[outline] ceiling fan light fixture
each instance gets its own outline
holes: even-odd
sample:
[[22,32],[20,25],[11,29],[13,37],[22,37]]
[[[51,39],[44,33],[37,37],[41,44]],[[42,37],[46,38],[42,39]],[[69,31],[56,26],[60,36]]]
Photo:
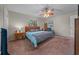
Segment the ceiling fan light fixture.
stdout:
[[46,18],[54,15],[53,11],[54,10],[47,7],[42,10],[41,9],[41,14],[43,17],[47,17]]
[[49,14],[44,14],[44,18],[45,16],[46,18],[50,16]]

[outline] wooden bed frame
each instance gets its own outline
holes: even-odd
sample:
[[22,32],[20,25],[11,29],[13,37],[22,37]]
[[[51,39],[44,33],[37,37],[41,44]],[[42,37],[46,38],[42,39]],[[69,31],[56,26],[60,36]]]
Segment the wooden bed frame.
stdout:
[[[31,31],[31,29],[40,29],[40,27],[38,26],[32,26],[28,25],[30,26],[25,26],[25,32]],[[45,30],[45,32],[48,28],[47,22],[46,24],[45,22],[43,30]]]
[[40,29],[40,27],[38,26],[25,26],[25,32],[31,31],[31,29]]

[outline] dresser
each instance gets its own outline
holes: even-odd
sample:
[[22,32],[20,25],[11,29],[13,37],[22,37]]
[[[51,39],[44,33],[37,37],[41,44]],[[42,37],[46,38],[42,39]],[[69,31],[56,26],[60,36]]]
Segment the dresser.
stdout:
[[25,39],[25,32],[15,32],[14,34],[15,40]]

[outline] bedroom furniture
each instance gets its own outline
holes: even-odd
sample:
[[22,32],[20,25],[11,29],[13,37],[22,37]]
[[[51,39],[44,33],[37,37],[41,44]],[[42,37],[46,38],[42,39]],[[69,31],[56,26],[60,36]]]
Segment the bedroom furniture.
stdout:
[[[47,31],[48,27],[47,29],[47,23],[45,23],[45,27],[44,31],[40,31],[35,29],[40,29],[40,27],[36,26],[25,26],[26,38],[27,36],[28,40],[30,40],[33,46],[33,47],[37,47],[37,44],[43,41],[48,39],[49,38],[53,37],[54,36],[54,32],[52,31]],[[31,30],[35,30],[36,31],[31,31]],[[45,30],[46,30],[46,31],[45,32]]]
[[3,28],[1,28],[1,55],[8,55],[7,46],[7,30]]
[[26,32],[26,35],[29,40],[30,40],[33,45],[33,47],[37,47],[37,44],[46,40],[54,36],[53,32],[51,31],[37,31],[35,32]]
[[35,29],[40,29],[40,27],[38,26],[25,26],[25,32],[31,31],[32,29],[37,30]]
[[14,33],[15,39],[15,40],[24,39],[25,39],[25,32],[16,32]]
[[75,48],[76,52],[75,50],[76,54],[79,54],[79,18],[78,18],[76,19],[75,20],[75,33],[76,45],[75,43],[76,49]]

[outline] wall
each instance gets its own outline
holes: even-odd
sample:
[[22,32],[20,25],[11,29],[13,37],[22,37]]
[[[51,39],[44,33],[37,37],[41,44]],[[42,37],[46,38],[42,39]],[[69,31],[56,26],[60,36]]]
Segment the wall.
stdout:
[[37,25],[41,27],[40,28],[41,30],[44,26],[44,23],[48,20],[46,18],[40,17],[35,18],[37,19]]
[[79,18],[78,17],[77,15],[74,15],[70,16],[70,37],[71,37],[75,38],[75,34],[74,36],[75,32],[75,18]]
[[57,36],[58,35],[65,36],[66,37],[70,37],[70,16],[75,15],[77,15],[77,11],[67,14],[65,14],[57,16],[55,16],[51,18],[50,18],[48,22],[52,22],[53,20],[53,25],[54,27],[53,28]]
[[20,13],[10,11],[8,12],[9,18],[9,25],[8,23],[9,27],[9,37],[10,39],[8,40],[15,40],[13,39],[14,35],[14,33],[20,26],[22,29],[23,32],[24,30],[24,26],[32,22],[32,20],[36,20],[36,17],[31,16],[22,14]]

